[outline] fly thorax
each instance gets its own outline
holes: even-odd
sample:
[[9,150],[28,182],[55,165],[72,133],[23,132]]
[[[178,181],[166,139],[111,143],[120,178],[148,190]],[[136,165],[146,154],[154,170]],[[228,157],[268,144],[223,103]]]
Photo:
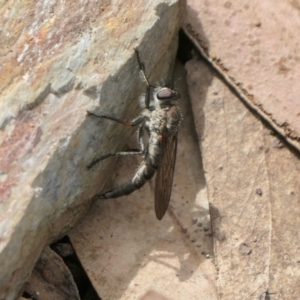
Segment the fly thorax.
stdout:
[[166,121],[167,125],[168,132],[172,135],[176,133],[177,133],[179,127],[182,119],[182,114],[180,108],[177,106],[172,106],[168,108],[167,113]]
[[163,127],[165,126],[166,122],[166,114],[165,110],[159,108],[153,111],[152,110],[151,119],[150,130],[155,132],[160,133]]

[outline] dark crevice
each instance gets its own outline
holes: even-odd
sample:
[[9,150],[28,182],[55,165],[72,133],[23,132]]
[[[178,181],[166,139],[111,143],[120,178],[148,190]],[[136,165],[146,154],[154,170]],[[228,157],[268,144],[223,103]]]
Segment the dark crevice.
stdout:
[[194,45],[184,32],[182,29],[180,29],[179,34],[179,42],[177,54],[177,59],[183,64],[192,59],[192,54],[193,50],[195,51],[196,49]]
[[38,300],[38,296],[37,298],[35,294],[31,294],[30,292],[26,291],[25,291],[22,296],[23,298],[28,299],[34,300]]
[[70,271],[72,275],[76,285],[79,292],[80,298],[82,300],[101,300],[91,283],[77,256],[67,235],[60,240],[50,245],[51,249],[61,256],[66,265]]
[[[81,300],[101,300],[91,283],[77,256],[75,252],[68,236],[66,236],[61,239],[50,245],[50,248],[60,256],[69,270],[77,287],[78,292]],[[30,283],[25,283],[24,287],[24,291],[22,297],[26,299],[37,300],[43,300],[39,298],[37,291],[34,288]],[[61,287],[57,286],[58,290]]]

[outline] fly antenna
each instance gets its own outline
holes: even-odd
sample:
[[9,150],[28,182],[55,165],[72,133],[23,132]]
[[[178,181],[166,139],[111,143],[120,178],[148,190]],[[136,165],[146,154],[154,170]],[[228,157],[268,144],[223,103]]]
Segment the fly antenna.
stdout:
[[144,80],[149,88],[150,86],[151,88],[151,85],[148,80],[145,74],[145,67],[144,63],[141,62],[140,56],[138,51],[137,48],[134,48],[138,63],[140,71],[142,75]]

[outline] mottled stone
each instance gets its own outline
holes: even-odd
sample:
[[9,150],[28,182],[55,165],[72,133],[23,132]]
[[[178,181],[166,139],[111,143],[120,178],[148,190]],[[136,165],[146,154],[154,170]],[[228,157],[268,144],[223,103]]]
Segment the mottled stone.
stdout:
[[230,1],[218,1],[211,5],[209,1],[187,0],[187,12],[184,24],[185,31],[197,46],[205,57],[231,87],[239,94],[240,98],[287,140],[293,146],[300,150],[300,133],[299,102],[300,86],[297,81],[300,76],[299,59],[298,53],[300,49],[297,37],[300,33],[299,4],[294,1],[282,1],[274,6],[274,1],[270,0],[249,2],[248,0]]
[[183,1],[123,1],[93,1],[81,0],[76,2],[44,1],[19,2],[7,1],[0,7],[1,17],[0,35],[1,39],[0,62],[1,101],[0,106],[0,189],[1,193],[0,208],[0,299],[14,299],[46,244],[67,232],[88,208],[91,196],[100,191],[110,175],[110,167],[114,160],[105,161],[92,171],[87,171],[86,166],[97,155],[123,147],[130,130],[125,131],[122,126],[86,117],[86,110],[107,111],[123,118],[130,118],[135,115],[138,107],[137,96],[144,91],[145,85],[141,80],[133,49],[138,48],[143,60],[147,61],[147,72],[152,81],[157,81],[162,74],[166,74],[176,53],[178,31],[183,10]]

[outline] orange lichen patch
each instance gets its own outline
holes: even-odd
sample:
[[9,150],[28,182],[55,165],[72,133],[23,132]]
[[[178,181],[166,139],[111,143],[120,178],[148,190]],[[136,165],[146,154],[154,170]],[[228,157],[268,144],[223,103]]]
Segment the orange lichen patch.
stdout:
[[114,29],[118,28],[123,21],[125,19],[122,17],[113,17],[111,18],[107,21],[107,22],[105,27],[110,30],[114,30]]
[[25,23],[24,25],[24,20],[18,20],[14,26],[13,29],[13,33],[15,36],[21,34],[21,33],[24,29]]
[[47,67],[44,63],[40,63],[37,67],[37,72],[36,70],[37,75],[43,73],[41,72],[49,71]]
[[47,40],[48,31],[49,33],[50,24],[46,24],[48,25],[45,25],[39,29],[39,30],[35,35],[35,39],[36,43],[41,45],[44,41],[46,38]]
[[81,33],[89,30],[94,22],[104,13],[109,1],[102,1],[101,5],[95,2],[87,2],[79,9],[70,2],[69,7],[64,9],[70,12],[67,16],[60,11],[55,4],[43,12],[43,17],[39,12],[36,3],[28,1],[27,3],[22,3],[18,8],[18,15],[13,11],[8,4],[0,8],[1,15],[4,16],[4,23],[7,34],[3,34],[2,47],[0,50],[0,79],[3,93],[14,82],[21,80],[23,75],[29,71],[31,77],[36,77],[35,68],[41,60],[45,62],[52,59],[65,48],[70,46],[77,39],[81,37]]
[[17,59],[12,58],[11,59],[6,61],[5,65],[0,69],[0,76],[1,88],[1,92],[8,88],[9,85],[14,81],[15,81],[18,76],[22,71],[22,68],[21,68],[16,60]]
[[136,7],[136,3],[131,3],[130,7],[126,7],[126,11],[122,12],[120,11],[118,15],[110,18],[107,20],[105,28],[113,32],[114,37],[118,37],[122,34],[127,31],[128,28],[132,26],[132,24],[136,24],[140,23],[138,21],[141,15],[141,14],[137,13]]

